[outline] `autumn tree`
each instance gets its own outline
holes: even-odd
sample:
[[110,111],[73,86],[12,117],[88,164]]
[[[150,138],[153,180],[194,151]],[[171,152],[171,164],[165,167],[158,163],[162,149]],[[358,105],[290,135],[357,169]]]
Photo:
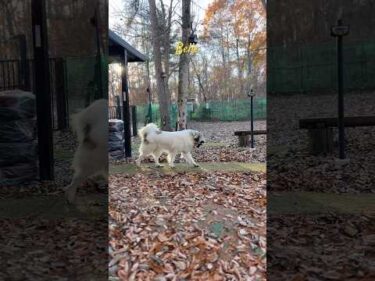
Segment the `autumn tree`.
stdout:
[[264,2],[259,0],[238,0],[234,1],[224,0],[215,0],[206,11],[204,22],[204,38],[220,53],[222,68],[217,65],[212,68],[216,73],[216,77],[226,77],[226,79],[217,81],[220,85],[220,96],[229,99],[244,96],[245,92],[250,86],[262,81],[261,77],[264,71],[258,71],[265,68],[265,57],[266,35],[265,20],[266,12]]

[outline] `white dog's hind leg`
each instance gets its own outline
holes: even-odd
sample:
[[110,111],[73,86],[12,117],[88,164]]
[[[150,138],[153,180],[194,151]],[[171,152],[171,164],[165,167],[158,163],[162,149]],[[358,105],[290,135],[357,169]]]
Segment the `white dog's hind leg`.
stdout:
[[195,166],[193,167],[199,167],[199,166],[194,160],[190,152],[186,153],[183,153],[184,157],[188,163],[188,164],[193,165]]

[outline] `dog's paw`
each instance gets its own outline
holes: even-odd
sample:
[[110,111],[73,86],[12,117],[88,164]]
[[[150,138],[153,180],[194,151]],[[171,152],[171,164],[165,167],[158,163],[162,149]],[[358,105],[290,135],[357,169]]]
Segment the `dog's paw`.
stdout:
[[200,165],[198,164],[194,164],[192,165],[196,168],[200,167]]
[[70,205],[74,204],[76,192],[74,190],[70,189],[67,186],[65,189],[65,199],[66,203],[70,204]]
[[67,194],[65,194],[65,202],[69,205],[74,205],[75,200],[75,196],[71,196]]

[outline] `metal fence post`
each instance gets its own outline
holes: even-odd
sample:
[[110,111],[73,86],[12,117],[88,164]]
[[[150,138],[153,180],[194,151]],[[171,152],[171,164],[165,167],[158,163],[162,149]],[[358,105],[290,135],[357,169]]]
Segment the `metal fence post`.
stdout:
[[123,114],[124,128],[125,152],[125,156],[126,158],[131,157],[132,153],[131,148],[131,137],[130,120],[129,99],[129,93],[127,76],[128,74],[127,70],[128,60],[128,55],[126,49],[124,52],[124,58],[122,76],[122,82],[123,104]]
[[132,113],[132,128],[133,136],[137,136],[137,110],[136,106],[131,106],[132,110],[131,109]]
[[121,106],[120,97],[118,96],[116,96],[116,118],[122,120],[121,113]]
[[34,93],[36,97],[37,112],[37,116],[39,159],[39,171],[41,180],[53,180],[54,176],[52,122],[52,118],[49,68],[48,51],[47,24],[45,0],[32,0],[32,15],[34,60]]
[[68,125],[67,122],[68,118],[67,105],[66,91],[65,86],[65,63],[64,59],[60,58],[55,61],[55,72],[56,94],[57,116],[58,128],[59,130],[66,129]]

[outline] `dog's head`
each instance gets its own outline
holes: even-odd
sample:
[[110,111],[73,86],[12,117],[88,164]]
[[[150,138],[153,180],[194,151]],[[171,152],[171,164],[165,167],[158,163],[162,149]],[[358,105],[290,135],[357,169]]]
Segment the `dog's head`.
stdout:
[[205,140],[203,136],[199,131],[191,130],[191,134],[193,138],[195,146],[198,147],[200,147],[205,141]]

